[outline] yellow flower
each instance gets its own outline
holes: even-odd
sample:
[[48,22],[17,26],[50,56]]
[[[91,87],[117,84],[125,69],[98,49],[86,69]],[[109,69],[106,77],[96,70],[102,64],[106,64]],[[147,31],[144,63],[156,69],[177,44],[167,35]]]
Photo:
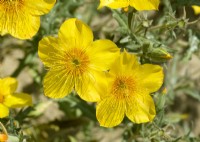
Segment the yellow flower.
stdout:
[[96,101],[100,99],[99,95],[94,95],[93,92],[95,92],[93,85],[97,82],[96,78],[104,71],[109,69],[109,65],[113,62],[120,52],[116,45],[112,41],[108,40],[98,40],[93,42],[93,34],[90,28],[85,24],[79,20],[72,18],[65,21],[59,30],[58,37],[46,37],[42,39],[39,43],[39,49],[38,53],[40,58],[43,62],[45,66],[49,67],[49,71],[45,77],[43,82],[44,88],[44,94],[49,97],[54,98],[63,98],[71,92],[76,91],[81,98],[88,101]]
[[200,14],[200,6],[194,6],[196,5],[192,6],[193,10],[194,10],[195,14]]
[[0,0],[0,35],[4,35],[8,33],[17,38],[22,39],[28,39],[34,36],[37,32],[40,26],[40,15],[42,15],[48,13],[54,5],[56,1],[57,0]]
[[99,122],[101,126],[108,127],[112,127],[117,125],[121,123],[125,115],[133,122],[138,123],[143,123],[147,122],[152,121],[156,114],[155,109],[154,101],[149,94],[158,90],[161,86],[163,82],[163,71],[161,66],[148,64],[140,65],[137,60],[136,56],[124,52],[115,62],[110,69],[101,80],[98,85],[99,89],[98,92],[101,98],[97,105],[96,115]]
[[160,0],[100,0],[100,3],[99,8],[101,8],[105,6],[109,7],[113,9],[128,7],[130,4],[130,6],[135,8],[137,10],[158,10],[158,5],[159,7]]
[[17,87],[17,80],[13,78],[7,77],[9,78],[6,78],[0,79],[0,111],[0,118],[1,118],[5,117],[9,115],[9,108],[15,108],[22,107],[30,105],[32,105],[32,99],[30,95],[23,93],[14,93]]

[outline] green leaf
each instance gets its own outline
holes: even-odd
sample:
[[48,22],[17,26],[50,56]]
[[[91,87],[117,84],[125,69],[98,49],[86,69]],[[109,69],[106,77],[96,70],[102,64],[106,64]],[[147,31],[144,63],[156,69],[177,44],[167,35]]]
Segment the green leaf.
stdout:
[[186,61],[190,60],[194,52],[198,51],[200,48],[200,41],[198,37],[192,33],[192,30],[189,30],[189,47],[186,52],[184,59],[184,61]]
[[188,114],[180,114],[176,113],[172,113],[165,116],[165,121],[169,123],[176,123],[180,122],[180,121],[188,118]]
[[200,93],[196,90],[187,88],[183,90],[186,94],[190,96],[199,101],[200,101]]

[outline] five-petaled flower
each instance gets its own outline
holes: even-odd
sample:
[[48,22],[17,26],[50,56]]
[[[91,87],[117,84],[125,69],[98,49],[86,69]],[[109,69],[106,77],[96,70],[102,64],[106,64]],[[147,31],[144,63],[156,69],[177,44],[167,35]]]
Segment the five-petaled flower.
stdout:
[[49,68],[49,71],[45,77],[43,82],[44,90],[44,94],[49,97],[54,98],[63,98],[71,92],[76,91],[81,98],[87,101],[98,101],[100,98],[98,94],[92,92],[95,92],[95,88],[93,87],[98,81],[99,76],[105,71],[109,69],[109,65],[113,62],[120,53],[119,49],[112,41],[108,40],[98,40],[93,42],[93,34],[90,28],[85,24],[79,20],[74,18],[72,18],[65,21],[62,25],[60,29],[57,37],[46,37],[42,39],[39,43],[39,49],[38,53],[40,58],[45,66]]
[[100,3],[99,8],[101,8],[105,6],[109,7],[113,9],[128,7],[130,4],[130,6],[135,8],[137,10],[158,10],[158,5],[159,7],[160,0],[100,0]]
[[14,93],[17,87],[17,80],[13,78],[7,77],[9,78],[6,78],[0,79],[0,118],[7,117],[9,114],[9,108],[16,108],[21,107],[28,106],[32,105],[32,97],[30,95],[23,93]]
[[101,78],[103,79],[98,85],[98,92],[101,98],[97,105],[96,115],[99,122],[101,126],[108,127],[112,127],[117,125],[121,123],[125,115],[133,122],[138,123],[143,123],[147,122],[152,121],[156,114],[154,102],[152,98],[149,94],[158,90],[161,86],[163,82],[163,68],[157,65],[146,64],[142,65],[138,63],[138,60],[135,55],[126,53],[128,52],[123,52],[122,54],[115,62],[110,68],[109,72],[105,72],[105,76]]
[[29,39],[35,35],[39,29],[40,25],[40,16],[49,12],[55,4],[56,0],[0,0],[0,35],[4,35],[8,33],[17,38],[22,39]]

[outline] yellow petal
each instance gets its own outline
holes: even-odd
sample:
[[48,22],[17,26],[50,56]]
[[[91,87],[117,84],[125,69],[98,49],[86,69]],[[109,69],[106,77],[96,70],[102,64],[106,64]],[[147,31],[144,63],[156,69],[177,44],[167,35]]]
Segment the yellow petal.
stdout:
[[98,8],[101,8],[105,6],[115,9],[124,7],[128,7],[129,5],[129,0],[100,0],[100,4]]
[[56,1],[57,0],[26,0],[24,4],[27,9],[28,9],[27,11],[31,10],[30,11],[30,13],[34,15],[42,15],[48,13],[53,7]]
[[53,66],[58,59],[57,58],[62,56],[58,55],[62,53],[59,53],[59,49],[55,49],[61,47],[58,45],[58,41],[57,41],[58,39],[54,37],[50,37],[50,36],[48,37],[44,37],[39,43],[38,50],[38,54],[40,58],[44,64],[45,66],[49,67]]
[[155,92],[160,88],[163,83],[163,80],[164,76],[162,67],[157,65],[147,64],[145,64],[141,66],[140,67],[138,70],[138,78],[141,85],[141,87],[147,88],[150,93]]
[[97,97],[97,95],[101,98],[99,99],[103,99],[110,96],[109,92],[110,94],[109,86],[112,81],[113,83],[113,81],[115,78],[116,77],[112,74],[109,73],[111,72],[105,71],[97,73],[93,76],[95,76],[95,81],[93,85],[91,84],[89,89],[87,90],[89,90],[88,93],[92,95],[96,95]]
[[0,94],[3,95],[3,96],[12,94],[17,88],[17,80],[14,78],[9,77],[1,79],[0,80],[0,87],[1,85],[0,90]]
[[139,64],[137,56],[133,54],[129,53],[125,51],[120,54],[120,55],[111,66],[110,69],[109,73],[110,72],[112,74],[118,75],[119,74],[129,75],[134,73],[134,71],[133,70],[138,68]]
[[14,93],[16,94],[6,96],[4,99],[4,100],[3,104],[8,107],[11,108],[16,108],[20,107],[31,106],[32,104],[32,97],[30,95],[23,93]]
[[200,14],[200,6],[194,6],[196,5],[192,6],[193,10],[194,10],[195,14]]
[[74,80],[73,76],[66,75],[66,70],[50,70],[45,77],[43,82],[44,90],[44,94],[49,97],[52,98],[62,98],[66,96],[70,93],[71,93],[74,87]]
[[18,10],[17,13],[15,9],[11,9],[9,12],[2,10],[0,12],[0,35],[3,35],[8,33],[17,38],[22,39],[29,39],[34,36],[37,32],[40,26],[40,17],[36,17],[31,15],[26,11],[24,9],[22,10]]
[[158,5],[159,7],[160,0],[130,0],[130,5],[136,9],[137,10],[158,10]]
[[126,99],[126,114],[127,116],[132,122],[137,123],[143,123],[147,122],[152,121],[156,114],[155,110],[155,106],[153,100],[150,95],[142,91],[140,92],[136,92],[138,93],[131,97]]
[[75,18],[71,18],[67,20],[61,25],[59,32],[59,37],[64,44],[65,44],[66,48],[75,48],[73,47],[80,48],[85,48],[90,45],[93,41],[93,34],[90,28],[91,27],[89,27],[81,21]]
[[9,109],[5,106],[2,104],[0,104],[0,118],[3,118],[8,116],[9,114]]
[[100,100],[100,96],[99,94],[102,88],[105,91],[106,88],[102,87],[105,82],[105,74],[104,72],[90,71],[90,74],[84,75],[83,76],[81,79],[82,82],[81,83],[77,83],[76,81],[76,90],[79,96],[84,100],[90,102],[96,102]]
[[112,41],[108,40],[96,40],[98,41],[94,41],[88,49],[88,54],[90,57],[91,63],[91,67],[94,69],[102,71],[109,70],[110,65],[115,61],[118,57],[120,53],[120,50]]
[[99,122],[101,126],[108,127],[113,127],[121,123],[124,117],[125,113],[125,104],[124,100],[117,99],[113,97],[109,97],[100,101],[97,105],[96,115],[97,119]]

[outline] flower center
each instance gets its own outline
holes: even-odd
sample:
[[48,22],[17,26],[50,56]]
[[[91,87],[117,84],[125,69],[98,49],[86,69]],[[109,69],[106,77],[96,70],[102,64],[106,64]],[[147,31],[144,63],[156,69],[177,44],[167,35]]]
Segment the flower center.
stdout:
[[84,74],[84,72],[86,72],[89,66],[90,60],[89,62],[89,58],[85,51],[81,49],[77,48],[73,48],[73,49],[67,51],[65,55],[65,63],[68,73],[72,75],[79,76]]
[[80,65],[80,62],[76,59],[75,59],[72,61],[75,65],[76,66]]
[[24,4],[24,0],[0,0],[0,5],[3,5],[4,9],[8,12],[10,12],[14,10],[15,10],[16,13],[16,9],[17,10],[21,9]]
[[133,78],[134,77],[128,76],[119,76],[117,77],[116,77],[112,85],[111,94],[113,94],[115,97],[123,99],[124,98],[128,97],[134,93],[135,89],[135,82]]
[[3,95],[0,95],[0,103],[3,103],[4,99]]

